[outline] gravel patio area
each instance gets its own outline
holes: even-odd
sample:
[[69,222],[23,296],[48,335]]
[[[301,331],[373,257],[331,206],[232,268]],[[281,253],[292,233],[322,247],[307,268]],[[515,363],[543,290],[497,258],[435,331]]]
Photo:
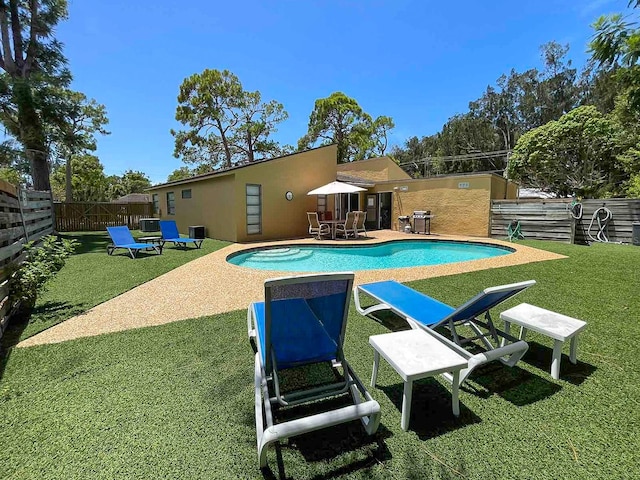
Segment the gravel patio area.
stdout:
[[[364,245],[393,240],[437,239],[444,240],[470,240],[509,246],[517,250],[511,254],[497,257],[443,265],[363,271],[356,272],[355,284],[391,279],[403,282],[421,279],[533,262],[565,258],[561,255],[517,244],[491,239],[436,235],[425,236],[411,235],[388,230],[369,232],[370,239],[346,241],[303,239],[245,244],[234,244],[188,263],[93,308],[83,314],[69,319],[18,344],[21,347],[60,342],[77,338],[161,324],[227,312],[246,308],[250,302],[263,299],[263,280],[274,277],[301,273],[297,272],[255,270],[226,263],[226,256],[240,250],[262,246],[272,246],[298,244],[354,244]],[[494,284],[501,284],[498,276]],[[110,260],[105,254],[105,262]]]

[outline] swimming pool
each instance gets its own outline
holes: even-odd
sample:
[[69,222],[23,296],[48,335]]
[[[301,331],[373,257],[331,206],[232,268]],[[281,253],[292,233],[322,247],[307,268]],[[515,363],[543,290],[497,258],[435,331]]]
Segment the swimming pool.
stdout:
[[314,245],[294,245],[258,248],[232,254],[227,257],[227,261],[232,264],[255,269],[304,272],[325,272],[332,271],[385,269],[446,264],[506,255],[514,251],[508,247],[470,242],[419,240],[417,241],[395,241],[369,245],[322,246]]

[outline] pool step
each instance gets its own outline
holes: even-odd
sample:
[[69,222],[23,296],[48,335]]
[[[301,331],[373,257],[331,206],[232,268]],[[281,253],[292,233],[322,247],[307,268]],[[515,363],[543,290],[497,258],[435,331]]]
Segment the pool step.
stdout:
[[251,255],[249,259],[252,261],[275,262],[281,262],[299,260],[310,257],[313,253],[311,249],[287,248],[278,248],[276,249],[272,249],[256,252]]

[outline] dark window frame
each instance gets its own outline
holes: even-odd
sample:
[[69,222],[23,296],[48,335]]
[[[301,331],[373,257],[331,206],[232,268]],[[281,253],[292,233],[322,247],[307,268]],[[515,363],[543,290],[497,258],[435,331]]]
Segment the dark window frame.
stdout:
[[[247,183],[245,187],[245,201],[246,219],[246,223],[247,235],[258,235],[262,234],[262,184],[251,184]],[[248,205],[247,201],[250,196],[253,197],[258,197],[258,204],[257,202],[258,210],[258,223],[249,223],[249,217],[257,214],[248,214]],[[250,187],[258,187],[258,195],[249,195],[248,191]],[[258,225],[258,232],[250,232],[250,227]]]
[[[171,191],[166,193],[167,209],[167,214],[170,215],[175,215],[175,192]],[[174,198],[170,199],[170,194]]]
[[[190,189],[182,189],[181,192],[181,198],[184,199],[191,199],[192,197],[192,189],[188,188]],[[188,195],[185,195],[186,194]]]
[[152,194],[153,214],[158,214],[160,210],[159,198],[159,194],[155,193],[153,194]]

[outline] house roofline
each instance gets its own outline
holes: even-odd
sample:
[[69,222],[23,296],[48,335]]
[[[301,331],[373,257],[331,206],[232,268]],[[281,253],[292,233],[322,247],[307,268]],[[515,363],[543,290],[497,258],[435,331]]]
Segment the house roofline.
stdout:
[[275,157],[257,160],[253,162],[240,165],[235,165],[226,169],[209,172],[203,174],[195,175],[191,177],[155,185],[146,190],[147,191],[170,187],[183,184],[196,182],[202,180],[212,178],[225,176],[241,169],[281,159],[288,157],[333,146],[336,144],[329,144],[301,151]]
[[503,176],[493,172],[469,172],[467,173],[444,174],[438,175],[434,175],[429,177],[413,178],[406,179],[392,180],[377,181],[374,183],[379,184],[401,183],[408,182],[414,182],[423,180],[436,179],[474,176],[478,177],[483,176],[490,176],[506,180],[512,183],[516,184],[518,183],[508,179]]

